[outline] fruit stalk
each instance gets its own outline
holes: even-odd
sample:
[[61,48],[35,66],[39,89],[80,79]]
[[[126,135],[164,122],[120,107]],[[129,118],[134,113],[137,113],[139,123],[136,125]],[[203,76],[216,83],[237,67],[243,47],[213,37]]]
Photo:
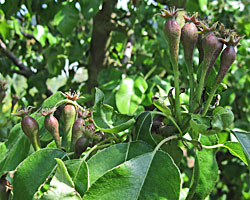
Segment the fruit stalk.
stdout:
[[193,111],[199,106],[205,81],[205,77],[210,63],[213,55],[217,46],[219,42],[218,38],[216,37],[212,31],[214,30],[217,24],[215,24],[210,28],[209,28],[204,25],[203,26],[203,31],[208,31],[208,33],[202,39],[202,47],[204,51],[204,56],[203,60],[201,64],[201,75],[198,86],[197,85],[195,100],[195,106],[193,107]]
[[202,116],[205,116],[208,110],[213,98],[216,91],[226,74],[232,64],[235,60],[236,54],[234,48],[234,46],[230,45],[223,50],[223,51],[221,55],[220,64],[220,68],[216,78],[216,82],[211,91],[205,105],[203,112],[202,111]]

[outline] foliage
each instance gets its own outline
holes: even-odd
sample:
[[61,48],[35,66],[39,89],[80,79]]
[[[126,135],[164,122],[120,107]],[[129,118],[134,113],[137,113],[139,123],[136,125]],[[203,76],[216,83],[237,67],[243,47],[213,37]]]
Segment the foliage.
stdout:
[[[249,12],[249,5],[240,0],[221,1],[186,0],[178,1],[131,1],[121,7],[120,1],[111,0],[47,1],[16,0],[10,1],[5,0],[0,3],[0,73],[1,80],[0,95],[0,108],[1,112],[0,127],[0,199],[155,199],[227,199],[249,199],[249,160],[250,156],[249,141],[250,106],[249,99],[249,60],[249,40],[246,36],[240,41],[240,45],[235,48],[238,56],[221,84],[217,85],[213,94],[216,77],[221,65],[218,58],[203,88],[201,84],[202,70],[199,59],[200,53],[195,48],[193,60],[194,92],[201,91],[201,98],[191,96],[190,76],[184,55],[185,50],[180,43],[177,69],[174,68],[172,48],[164,33],[165,19],[158,16],[160,9],[174,6],[186,8],[177,15],[177,21],[181,28],[185,23],[182,15],[199,11],[199,19],[206,18],[209,25],[217,21],[223,23],[225,27],[236,30],[240,36],[250,35]],[[58,119],[60,136],[64,134],[62,111],[65,104],[72,104],[78,113],[74,121],[80,116],[84,121],[85,125],[79,129],[84,140],[78,143],[80,151],[65,148],[63,141],[61,150],[56,143],[44,124],[44,116],[36,115],[52,108],[52,114]],[[34,113],[30,115],[39,123],[40,150],[35,151],[22,131],[20,120],[10,114],[19,112],[19,107],[35,106]],[[84,98],[72,99],[76,94],[64,95],[61,91],[80,91]],[[203,111],[211,95],[211,101],[208,105],[208,111]],[[6,185],[14,190],[5,191]],[[181,99],[177,98],[179,89]]]

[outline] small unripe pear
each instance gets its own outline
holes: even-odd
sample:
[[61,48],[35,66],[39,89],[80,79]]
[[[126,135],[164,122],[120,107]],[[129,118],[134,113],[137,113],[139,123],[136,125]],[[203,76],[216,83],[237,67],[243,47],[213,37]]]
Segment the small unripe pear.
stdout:
[[53,136],[53,140],[54,139],[56,144],[59,149],[61,148],[61,144],[59,132],[59,125],[58,121],[52,114],[48,114],[45,118],[44,123],[45,128],[47,129],[49,133]]
[[63,146],[65,147],[66,151],[69,151],[71,142],[72,134],[72,129],[76,116],[76,109],[74,105],[68,103],[64,106],[62,114],[63,116],[63,131],[64,131],[62,140],[63,142]]
[[38,135],[39,131],[39,126],[36,120],[32,117],[28,115],[26,116],[24,116],[21,122],[21,126],[24,133],[29,139],[31,143],[35,150],[39,150],[40,148],[40,143]]
[[198,30],[195,24],[191,22],[189,23],[187,23],[182,27],[181,32],[181,42],[183,46],[184,52],[184,54],[185,60],[189,62],[190,63],[192,63],[193,54],[194,48],[197,42],[198,38]]
[[81,155],[87,148],[89,144],[89,140],[84,136],[82,136],[76,141],[75,148],[74,158],[79,158]]
[[71,145],[71,149],[73,152],[75,145],[76,141],[81,137],[84,131],[84,125],[85,123],[83,119],[82,118],[78,118],[74,123],[72,129],[72,134]]
[[223,51],[220,58],[220,67],[217,78],[217,82],[218,84],[222,81],[230,67],[233,63],[235,61],[236,55],[235,51],[234,46],[230,45],[226,47]]

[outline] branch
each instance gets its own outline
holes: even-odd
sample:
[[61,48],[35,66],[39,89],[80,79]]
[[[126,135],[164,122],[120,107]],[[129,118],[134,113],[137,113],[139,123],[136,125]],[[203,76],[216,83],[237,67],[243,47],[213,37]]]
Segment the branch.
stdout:
[[24,65],[22,61],[18,58],[10,51],[7,48],[4,42],[0,39],[0,49],[2,49],[3,54],[9,58],[20,70],[18,73],[17,70],[13,70],[17,73],[24,75],[25,77],[29,77],[33,74],[28,67]]

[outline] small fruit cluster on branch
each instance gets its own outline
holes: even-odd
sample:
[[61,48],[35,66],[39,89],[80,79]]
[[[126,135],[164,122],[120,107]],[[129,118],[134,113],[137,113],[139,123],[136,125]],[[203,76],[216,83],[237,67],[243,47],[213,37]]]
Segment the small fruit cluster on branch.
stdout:
[[[224,25],[220,25],[218,31],[216,28],[218,24],[217,22],[210,26],[206,23],[197,19],[198,13],[196,13],[190,17],[183,15],[186,24],[181,28],[175,19],[180,9],[174,10],[163,10],[163,14],[159,15],[166,19],[164,31],[169,47],[170,59],[173,69],[175,81],[175,103],[176,117],[179,124],[182,118],[181,114],[179,94],[180,94],[179,83],[178,55],[179,53],[179,43],[181,42],[184,52],[184,56],[187,68],[189,79],[190,94],[189,103],[189,112],[194,113],[201,112],[202,116],[205,116],[208,110],[214,95],[236,57],[235,47],[242,38],[237,35],[234,31],[225,29]],[[220,67],[215,80],[214,87],[210,90],[208,98],[203,102],[202,96],[206,81],[209,79],[209,75],[213,67],[216,60],[220,54]],[[195,80],[194,76],[193,57],[195,46],[197,46],[199,53],[199,64],[200,76],[199,80]],[[201,107],[204,102],[204,107]]]
[[[75,93],[71,94],[71,91],[65,94],[66,99],[59,102],[53,107],[46,108],[42,108],[41,112],[35,114],[39,115],[44,116],[44,126],[47,131],[52,135],[56,145],[58,149],[63,149],[67,152],[74,152],[74,158],[79,158],[83,152],[88,148],[86,147],[92,146],[104,139],[103,135],[97,132],[93,123],[92,116],[92,112],[87,109],[82,108],[76,101],[80,97]],[[24,133],[29,139],[35,151],[40,149],[41,145],[39,137],[39,125],[35,117],[30,116],[31,107],[29,107],[18,111],[18,113],[13,114],[17,116],[22,117],[21,126]],[[62,144],[59,131],[59,124],[58,119],[53,115],[60,105],[63,105],[62,114],[63,119],[62,126],[63,133],[62,136]]]

